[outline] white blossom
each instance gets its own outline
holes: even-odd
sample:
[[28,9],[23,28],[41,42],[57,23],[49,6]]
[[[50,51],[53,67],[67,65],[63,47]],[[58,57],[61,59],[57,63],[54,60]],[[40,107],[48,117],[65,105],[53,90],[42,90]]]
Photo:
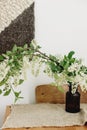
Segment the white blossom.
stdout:
[[77,63],[73,63],[68,69],[69,73],[70,72],[78,71],[80,69],[81,65]]
[[5,78],[7,74],[10,69],[10,66],[6,65],[8,64],[8,60],[4,60],[4,61],[0,63],[0,82]]
[[22,69],[22,74],[25,80],[27,79],[27,73],[26,75],[27,69],[28,69],[30,64],[29,63],[29,57],[28,56],[24,56],[23,59],[23,63],[22,67],[21,71]]

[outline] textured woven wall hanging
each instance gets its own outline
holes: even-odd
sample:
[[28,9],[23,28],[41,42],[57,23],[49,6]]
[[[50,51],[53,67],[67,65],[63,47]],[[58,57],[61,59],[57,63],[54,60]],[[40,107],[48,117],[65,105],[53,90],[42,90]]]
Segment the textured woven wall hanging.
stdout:
[[0,53],[6,52],[8,50],[12,49],[13,45],[16,44],[20,46],[21,46],[26,43],[29,44],[30,42],[34,37],[34,30],[35,32],[34,23],[34,0],[18,0],[20,1],[16,0],[0,0]]

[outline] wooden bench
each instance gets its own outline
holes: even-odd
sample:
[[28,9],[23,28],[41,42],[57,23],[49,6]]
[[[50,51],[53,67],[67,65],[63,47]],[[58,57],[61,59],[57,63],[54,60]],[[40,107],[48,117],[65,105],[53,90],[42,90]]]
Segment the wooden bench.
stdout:
[[[42,103],[43,101],[43,103],[47,102],[52,103],[65,103],[65,97],[66,93],[60,92],[57,87],[49,85],[49,84],[45,85],[41,85],[37,86],[35,91],[36,97],[36,102],[38,103]],[[87,103],[87,92],[85,93],[80,90],[80,89],[79,87],[79,91],[81,95],[81,97],[80,102],[83,103]]]

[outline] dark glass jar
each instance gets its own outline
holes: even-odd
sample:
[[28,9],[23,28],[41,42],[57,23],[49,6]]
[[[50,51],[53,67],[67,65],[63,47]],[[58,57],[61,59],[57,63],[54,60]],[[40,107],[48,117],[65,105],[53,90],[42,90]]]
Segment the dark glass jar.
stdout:
[[74,94],[72,94],[71,89],[71,84],[69,87],[69,90],[66,94],[66,102],[65,107],[66,111],[72,113],[76,113],[80,111],[80,93],[78,92],[78,88]]

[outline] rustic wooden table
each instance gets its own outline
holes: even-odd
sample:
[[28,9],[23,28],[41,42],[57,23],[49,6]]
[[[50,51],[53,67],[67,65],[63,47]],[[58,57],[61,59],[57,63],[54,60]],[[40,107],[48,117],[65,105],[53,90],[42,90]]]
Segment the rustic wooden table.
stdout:
[[[74,126],[70,127],[46,127],[38,128],[40,127],[36,128],[14,128],[2,129],[3,130],[87,130],[87,126]],[[10,113],[11,111],[11,107],[9,106],[7,106],[6,110],[5,119],[6,121],[6,119]]]
[[[40,85],[36,87],[35,91],[36,99],[36,103],[47,103],[45,102],[54,103],[65,103],[65,94],[60,92],[57,88],[47,84],[48,85]],[[2,129],[5,130],[87,130],[87,125],[85,126],[79,126],[65,127],[44,127],[38,128],[40,127],[36,128],[16,128]],[[86,93],[82,93],[80,90],[81,96],[81,103],[87,103],[87,91]],[[11,111],[11,107],[9,106],[7,106],[6,110],[5,119],[6,121],[6,119],[10,113]]]

